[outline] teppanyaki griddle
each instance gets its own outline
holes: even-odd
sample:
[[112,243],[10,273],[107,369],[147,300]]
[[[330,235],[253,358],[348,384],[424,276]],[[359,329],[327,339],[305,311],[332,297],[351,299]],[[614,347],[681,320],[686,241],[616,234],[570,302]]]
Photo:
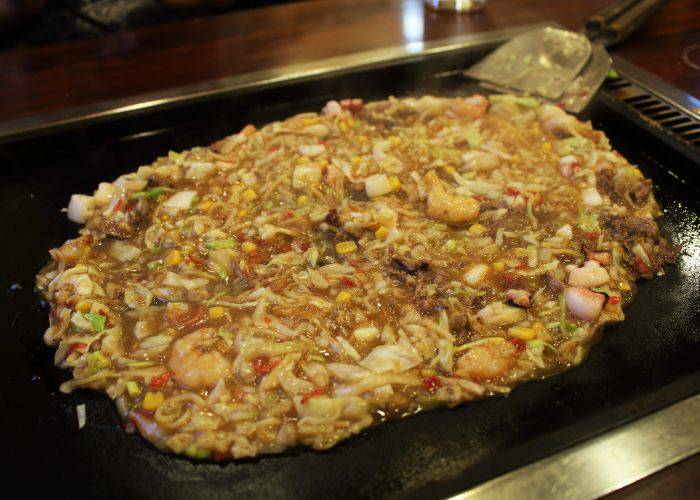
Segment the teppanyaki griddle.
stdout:
[[[40,489],[52,492],[107,497],[216,498],[220,497],[275,498],[350,497],[436,497],[452,494],[568,447],[696,393],[700,390],[700,321],[698,310],[700,255],[700,193],[691,184],[700,168],[695,150],[639,118],[606,94],[600,94],[584,116],[607,134],[615,148],[653,179],[658,202],[667,211],[660,224],[665,234],[684,249],[678,265],[668,268],[666,275],[641,284],[636,300],[626,311],[627,321],[609,328],[582,367],[540,382],[526,383],[506,398],[495,398],[448,410],[438,410],[374,427],[324,453],[299,448],[280,455],[226,463],[199,463],[159,452],[137,435],[125,435],[108,397],[84,390],[65,396],[57,390],[68,374],[53,366],[53,349],[46,347],[41,337],[47,325],[47,309],[33,292],[34,273],[49,259],[47,250],[75,236],[78,228],[61,211],[72,193],[91,192],[99,182],[127,173],[167,152],[213,142],[250,122],[259,125],[303,111],[319,110],[328,99],[343,97],[382,99],[389,95],[468,95],[477,89],[458,72],[493,47],[494,39],[473,39],[459,48],[443,52],[426,50],[409,58],[377,61],[371,65],[309,74],[299,78],[262,81],[146,109],[139,114],[117,113],[73,120],[61,126],[5,134],[0,145],[0,210],[4,240],[0,252],[5,268],[2,279],[0,366],[0,420],[6,445],[4,471],[26,491]],[[78,431],[75,406],[87,404],[87,426]]]

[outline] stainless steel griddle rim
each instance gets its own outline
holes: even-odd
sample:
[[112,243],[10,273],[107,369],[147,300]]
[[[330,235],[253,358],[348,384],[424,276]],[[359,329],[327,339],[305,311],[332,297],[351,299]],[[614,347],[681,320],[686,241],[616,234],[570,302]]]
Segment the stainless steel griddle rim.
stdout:
[[482,500],[507,498],[511,500],[538,498],[573,498],[580,499],[597,498],[617,490],[695,454],[700,452],[700,433],[696,432],[700,424],[700,398],[699,394],[609,431],[589,440],[490,480],[454,496],[449,500]]
[[700,121],[700,100],[693,97],[667,82],[633,64],[618,56],[612,56],[612,65],[615,70],[627,79],[669,105],[678,109],[696,120]]
[[402,62],[408,62],[435,55],[456,54],[476,48],[494,46],[526,31],[546,27],[562,27],[556,23],[545,22],[517,27],[426,42],[413,42],[401,46],[361,52],[300,64],[268,69],[161,91],[71,109],[59,112],[41,114],[0,123],[0,144],[27,137],[38,135],[88,123],[92,123],[184,104],[203,101],[252,88],[264,88],[307,79],[322,75],[335,75]]

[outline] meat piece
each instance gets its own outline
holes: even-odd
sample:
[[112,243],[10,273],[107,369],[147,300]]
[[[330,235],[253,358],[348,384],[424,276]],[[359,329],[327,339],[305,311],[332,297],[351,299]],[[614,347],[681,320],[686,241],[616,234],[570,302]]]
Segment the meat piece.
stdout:
[[518,307],[527,308],[531,307],[530,293],[525,290],[519,289],[509,289],[506,293],[507,300],[510,304]]
[[646,179],[635,183],[630,191],[630,196],[635,204],[643,204],[648,198],[651,192],[652,188],[652,184],[650,180]]
[[414,259],[409,257],[401,256],[393,256],[392,259],[394,267],[401,271],[415,276],[417,274],[429,270],[430,266],[428,261],[424,260]]
[[468,319],[466,315],[460,312],[455,312],[450,315],[449,320],[449,325],[451,330],[459,331],[464,329],[468,323]]
[[611,252],[602,250],[602,251],[588,249],[586,245],[582,243],[581,248],[585,254],[588,261],[595,261],[602,265],[609,265],[612,261],[612,256]]
[[618,204],[624,204],[624,191],[620,192],[615,182],[615,170],[611,167],[604,167],[599,170],[596,175],[596,188],[598,192],[609,197],[612,202]]
[[544,275],[545,292],[552,297],[558,297],[564,290],[564,284],[560,280],[555,277],[553,273],[549,272]]
[[331,209],[330,209],[325,219],[327,223],[331,225],[336,227],[340,227],[341,223],[337,210],[335,208]]
[[140,225],[147,217],[152,209],[151,205],[144,196],[135,202],[128,205],[120,211],[115,211],[108,216],[101,216],[92,218],[88,221],[87,226],[90,230],[101,232],[114,237],[122,239],[131,235],[136,232]]
[[640,237],[654,239],[658,238],[659,232],[657,224],[652,218],[617,215],[605,215],[600,218],[600,224],[608,233],[611,238],[620,241],[626,241],[633,240]]

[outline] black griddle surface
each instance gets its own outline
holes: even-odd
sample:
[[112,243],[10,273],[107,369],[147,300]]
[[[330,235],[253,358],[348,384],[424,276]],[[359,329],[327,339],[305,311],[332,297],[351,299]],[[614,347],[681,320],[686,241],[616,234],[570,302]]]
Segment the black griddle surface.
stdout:
[[[375,427],[322,453],[299,448],[280,455],[227,463],[199,463],[161,453],[137,435],[126,435],[120,428],[114,407],[106,397],[86,390],[63,396],[57,388],[68,375],[52,365],[53,350],[42,343],[48,312],[33,292],[33,276],[49,258],[47,250],[76,235],[77,229],[61,212],[71,193],[92,192],[100,181],[111,180],[171,150],[209,143],[252,122],[261,124],[305,110],[318,110],[328,98],[358,96],[370,100],[390,95],[469,94],[475,89],[458,75],[431,76],[449,67],[464,67],[480,54],[476,52],[455,60],[423,60],[390,68],[381,68],[224,96],[212,100],[103,123],[86,123],[82,127],[0,145],[0,210],[4,240],[0,252],[4,266],[0,315],[3,337],[0,346],[0,419],[6,444],[4,471],[24,488],[103,497],[244,498],[377,497],[395,496],[436,497],[453,493],[588,438],[699,391],[700,327],[698,304],[700,288],[700,209],[698,190],[687,185],[682,174],[700,169],[680,148],[669,147],[658,134],[625,115],[617,104],[601,96],[593,102],[587,116],[608,135],[614,147],[654,180],[656,197],[667,212],[660,222],[664,234],[684,249],[678,266],[668,268],[666,275],[641,284],[636,301],[626,310],[626,322],[610,327],[583,366],[558,376],[519,387],[508,397],[486,400],[455,409],[434,411]],[[87,404],[87,426],[78,431],[75,405]]]

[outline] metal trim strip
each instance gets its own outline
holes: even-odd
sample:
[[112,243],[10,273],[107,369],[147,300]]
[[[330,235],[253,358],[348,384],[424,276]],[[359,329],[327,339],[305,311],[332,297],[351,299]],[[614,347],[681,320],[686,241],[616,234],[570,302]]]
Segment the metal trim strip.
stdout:
[[160,109],[193,102],[201,101],[251,88],[263,88],[306,79],[321,75],[334,75],[381,66],[390,62],[406,62],[438,54],[458,53],[471,49],[497,44],[529,30],[558,25],[550,22],[545,22],[483,33],[467,35],[428,42],[413,42],[401,46],[367,51],[305,63],[268,69],[161,91],[80,107],[58,112],[41,114],[0,123],[0,143],[23,137],[30,136],[65,128],[85,122],[101,121],[116,117]]
[[538,498],[597,498],[617,490],[694,454],[700,452],[700,433],[696,432],[700,424],[700,395],[696,395],[565,450],[488,481],[450,498],[454,500],[482,500],[507,498],[511,500]]

